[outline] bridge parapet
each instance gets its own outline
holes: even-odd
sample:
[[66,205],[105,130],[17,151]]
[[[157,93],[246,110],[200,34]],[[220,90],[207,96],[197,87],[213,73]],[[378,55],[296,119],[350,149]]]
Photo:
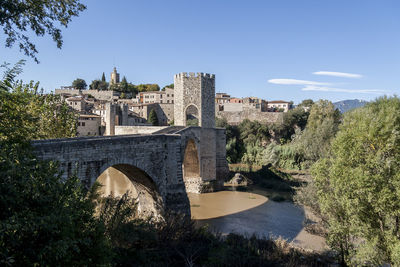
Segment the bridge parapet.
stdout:
[[43,140],[33,141],[32,144],[38,157],[44,160],[51,160],[58,161],[64,178],[76,174],[81,180],[86,187],[90,187],[103,172],[108,168],[117,165],[131,165],[143,171],[148,178],[154,182],[155,188],[162,198],[165,208],[190,214],[190,208],[183,180],[181,168],[182,164],[181,159],[181,136],[174,134],[166,135],[131,135],[99,137],[85,137],[62,139]]

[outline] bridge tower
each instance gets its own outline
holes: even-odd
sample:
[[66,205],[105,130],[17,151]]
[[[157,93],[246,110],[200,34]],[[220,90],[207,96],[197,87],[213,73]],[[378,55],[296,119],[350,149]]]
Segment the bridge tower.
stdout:
[[178,126],[187,126],[194,125],[191,123],[197,123],[197,125],[206,128],[215,128],[215,74],[199,73],[196,74],[192,72],[188,74],[184,72],[174,75],[174,124]]

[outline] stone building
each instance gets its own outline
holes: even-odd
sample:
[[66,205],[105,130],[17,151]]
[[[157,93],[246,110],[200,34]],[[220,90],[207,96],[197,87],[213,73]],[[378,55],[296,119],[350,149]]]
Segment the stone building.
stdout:
[[156,103],[164,104],[165,103],[174,103],[174,89],[172,88],[166,88],[165,91],[155,91],[139,92],[136,97],[136,101],[135,102],[139,104]]
[[269,110],[272,111],[277,111],[282,110],[283,112],[287,112],[291,107],[291,102],[284,101],[280,100],[276,101],[268,101],[267,105]]
[[79,112],[84,112],[86,109],[86,102],[83,96],[81,95],[77,96],[74,96],[66,98],[65,101],[71,108]]
[[120,75],[121,74],[117,73],[116,67],[115,66],[112,73],[111,71],[110,84],[111,85],[112,85],[120,83]]
[[102,135],[101,128],[101,118],[99,115],[93,114],[80,114],[78,120],[77,131],[77,135],[80,136],[97,136]]
[[60,96],[65,99],[66,98],[73,96],[80,96],[78,95],[87,96],[92,96],[97,100],[113,101],[119,98],[120,93],[115,91],[97,90],[79,90],[72,87],[69,87],[63,86],[59,89],[55,89],[55,94]]
[[230,101],[231,96],[229,94],[223,93],[216,93],[215,98],[215,102],[218,104],[229,103]]
[[148,119],[150,112],[154,109],[157,115],[158,121],[159,121],[159,125],[164,126],[168,125],[173,119],[174,113],[174,104],[172,103],[148,103],[144,104],[134,104],[130,105],[130,110],[146,120]]
[[197,121],[198,125],[205,128],[211,128],[215,127],[215,77],[213,74],[201,73],[188,73],[183,72],[175,75],[174,78],[174,124],[178,126],[187,126],[189,121]]

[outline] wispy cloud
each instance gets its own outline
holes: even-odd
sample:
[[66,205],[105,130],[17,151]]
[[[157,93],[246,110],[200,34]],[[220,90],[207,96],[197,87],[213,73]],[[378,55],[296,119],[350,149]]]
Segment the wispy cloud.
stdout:
[[347,73],[341,72],[322,71],[316,71],[318,72],[313,72],[313,74],[318,75],[332,76],[336,77],[351,78],[360,78],[364,77],[360,74]]
[[383,94],[389,92],[385,90],[369,89],[348,89],[338,88],[324,87],[311,85],[303,88],[302,87],[302,91],[314,91],[333,92],[337,92],[352,93],[356,93],[375,94]]
[[326,83],[320,82],[303,80],[291,79],[271,79],[267,81],[272,84],[291,85],[330,85],[330,83]]

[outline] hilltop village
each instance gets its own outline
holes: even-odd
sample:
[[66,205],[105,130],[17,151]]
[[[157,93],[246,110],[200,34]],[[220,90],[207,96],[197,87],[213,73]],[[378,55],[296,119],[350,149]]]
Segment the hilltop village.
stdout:
[[[135,94],[122,91],[122,87],[132,86],[126,82],[126,78],[121,79],[115,67],[110,76],[110,82],[106,83],[104,74],[101,80],[94,80],[88,90],[83,86],[63,86],[59,89],[55,89],[55,94],[60,95],[67,104],[79,114],[77,131],[79,136],[112,135],[116,133],[107,124],[111,123],[117,126],[133,126],[142,127],[151,126],[165,126],[174,125],[174,107],[177,101],[174,92],[174,83],[161,89],[156,85],[150,85]],[[282,114],[292,108],[292,102],[284,101],[269,101],[255,97],[236,98],[224,93],[215,93],[215,117],[220,118],[225,118],[230,125],[237,125],[245,119],[267,123],[273,123],[282,119]],[[199,119],[198,108],[192,107],[186,111],[187,125],[199,126]],[[116,127],[116,131],[126,131],[127,127]],[[194,72],[184,75],[195,76]]]

